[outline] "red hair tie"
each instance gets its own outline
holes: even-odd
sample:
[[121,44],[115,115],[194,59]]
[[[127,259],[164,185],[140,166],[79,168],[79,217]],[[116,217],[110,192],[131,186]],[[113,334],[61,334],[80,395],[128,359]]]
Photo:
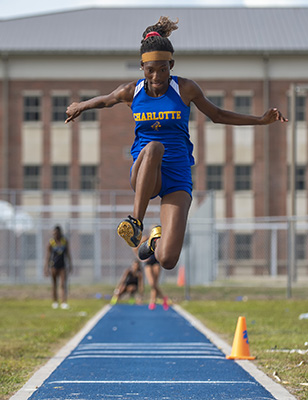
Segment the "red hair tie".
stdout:
[[145,40],[150,37],[155,36],[161,36],[158,32],[154,31],[150,32],[146,35],[146,36],[144,40]]

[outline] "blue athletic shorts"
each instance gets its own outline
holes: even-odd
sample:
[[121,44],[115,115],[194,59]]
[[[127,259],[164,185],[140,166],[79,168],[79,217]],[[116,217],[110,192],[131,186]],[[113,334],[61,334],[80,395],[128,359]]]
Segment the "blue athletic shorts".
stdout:
[[[192,189],[193,185],[192,182],[191,167],[189,166],[185,167],[171,166],[162,165],[161,169],[162,183],[161,189],[158,194],[161,198],[166,195],[172,193],[176,191],[186,191],[192,198]],[[152,197],[155,198],[156,196]]]

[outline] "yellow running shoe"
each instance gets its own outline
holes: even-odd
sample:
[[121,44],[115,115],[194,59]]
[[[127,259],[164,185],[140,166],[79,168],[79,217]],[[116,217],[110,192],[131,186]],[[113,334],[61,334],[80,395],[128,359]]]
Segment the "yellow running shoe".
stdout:
[[143,242],[140,247],[138,253],[138,255],[141,260],[145,260],[149,258],[153,253],[154,255],[155,247],[155,241],[161,237],[161,227],[162,226],[158,225],[152,229],[149,237],[147,241]]
[[117,228],[117,231],[118,235],[124,239],[130,247],[137,247],[139,244],[142,237],[143,225],[141,221],[130,216],[127,216],[129,217],[125,219],[120,222]]

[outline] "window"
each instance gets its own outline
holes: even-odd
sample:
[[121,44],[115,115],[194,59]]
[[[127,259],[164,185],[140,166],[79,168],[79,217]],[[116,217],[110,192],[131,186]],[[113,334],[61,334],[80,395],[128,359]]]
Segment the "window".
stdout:
[[207,190],[222,190],[223,188],[223,166],[221,165],[209,165],[206,167],[207,185]]
[[239,166],[235,166],[235,190],[239,191],[242,190],[251,190],[251,183],[252,167],[247,165],[237,165]]
[[36,190],[40,189],[41,185],[41,167],[39,166],[24,166],[24,174],[23,185],[24,189],[29,190]]
[[42,97],[33,95],[34,96],[24,96],[24,121],[28,122],[31,121],[40,121],[41,119],[41,98]]
[[221,95],[210,95],[206,97],[208,98],[207,99],[217,106],[221,108],[223,108],[224,101],[224,97]]
[[297,234],[296,237],[296,246],[295,244],[296,259],[303,260],[307,259],[306,258],[306,252],[307,240],[307,236],[304,234]]
[[52,167],[52,189],[57,190],[65,190],[69,189],[69,168],[68,166],[60,165],[56,165]]
[[252,98],[251,96],[241,95],[236,95],[234,99],[234,108],[235,112],[243,114],[251,114],[252,104]]
[[93,260],[94,256],[94,235],[92,234],[81,234],[80,237],[80,259],[83,260]]
[[[297,122],[306,121],[306,97],[302,96],[296,96],[296,101],[295,99],[296,105],[296,120]],[[288,113],[291,119],[291,113],[290,96],[288,99],[288,108],[289,112]]]
[[218,258],[219,260],[223,260],[228,258],[228,246],[229,236],[229,232],[219,232],[218,235]]
[[296,121],[306,121],[306,97],[302,96],[297,96],[296,99]]
[[65,121],[67,117],[66,112],[67,107],[69,104],[69,97],[67,96],[53,96],[52,99],[52,121],[56,122],[58,121],[63,122]]
[[22,247],[23,259],[26,260],[32,260],[36,259],[36,235],[31,233],[24,233],[22,236],[22,243],[23,243]]
[[[81,117],[81,121],[85,122],[88,121],[97,121],[97,110],[93,109],[91,110],[87,110],[82,113],[80,117]],[[85,101],[89,99],[91,97],[87,96],[81,96],[80,101]]]
[[192,103],[191,102],[190,109],[189,120],[190,122],[198,120],[197,119],[197,111],[196,106]]
[[130,160],[132,159],[131,152],[131,146],[124,146],[123,149],[123,156],[124,160],[132,161]]
[[93,190],[96,188],[97,180],[97,166],[89,165],[85,166],[81,166],[80,169],[80,189],[83,190]]
[[[206,97],[208,98],[207,99],[218,107],[221,108],[223,108],[224,104],[224,97],[221,95],[210,95]],[[206,117],[207,121],[210,121],[210,118],[208,117]]]
[[252,254],[252,235],[250,234],[236,234],[235,237],[235,258],[239,260],[248,259],[250,259]]
[[192,176],[193,187],[195,187],[196,183],[196,173],[197,175],[196,167],[194,164],[191,168],[191,172]]
[[306,188],[305,177],[306,167],[304,166],[296,166],[296,171],[295,186],[296,190],[305,190]]
[[[295,190],[306,190],[306,166],[304,165],[297,165],[295,168]],[[290,190],[291,186],[291,180],[290,182],[291,176],[291,169],[289,165],[288,170],[288,190]]]

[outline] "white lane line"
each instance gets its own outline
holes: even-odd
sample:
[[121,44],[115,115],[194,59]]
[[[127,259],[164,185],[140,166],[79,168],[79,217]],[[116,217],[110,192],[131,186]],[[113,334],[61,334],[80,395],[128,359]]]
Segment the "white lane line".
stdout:
[[[247,360],[239,360],[234,361],[241,366],[248,373],[267,390],[273,395],[275,399],[280,400],[296,400],[296,398],[292,395],[280,384],[275,382],[265,374],[256,367],[251,361]],[[195,317],[179,306],[175,304],[172,308],[180,315],[184,317],[188,321],[197,329],[202,333],[215,345],[219,348],[226,354],[230,354],[232,349],[230,345],[229,345],[220,338],[212,331],[205,326]]]
[[214,345],[210,343],[198,342],[179,342],[175,343],[169,342],[160,343],[154,342],[156,343],[141,342],[137,343],[133,342],[127,343],[117,343],[100,342],[96,343],[92,343],[80,344],[79,347],[106,347],[110,348],[111,347],[121,347],[125,348],[130,347],[168,347],[172,348],[193,347],[193,348],[200,347],[214,347]]
[[122,351],[112,350],[103,350],[105,351],[99,350],[94,351],[88,350],[84,350],[80,351],[74,351],[73,355],[85,354],[107,354],[105,355],[112,354],[163,354],[161,355],[168,354],[178,354],[195,355],[210,354],[217,353],[222,354],[221,351],[217,350],[201,351],[158,351],[160,350],[154,351],[150,351],[152,350],[146,351],[126,350]]
[[68,341],[64,347],[60,349],[58,353],[51,359],[47,363],[47,364],[40,368],[18,392],[9,399],[11,400],[28,400],[34,391],[43,384],[43,383],[49,376],[61,363],[76,347],[81,341],[85,336],[103,317],[110,309],[112,307],[108,305],[102,308],[96,315],[89,320],[86,324],[72,339]]
[[98,380],[99,381],[85,380],[58,380],[56,381],[48,382],[48,384],[244,384],[257,385],[257,382],[247,381],[191,381],[187,380],[177,381],[153,381],[143,380],[145,381],[140,380],[124,381],[108,380],[104,381]]
[[83,358],[84,359],[89,358],[87,359],[94,358],[130,358],[137,359],[135,358],[144,359],[150,359],[148,360],[157,359],[169,358],[174,359],[219,359],[226,360],[225,356],[201,356],[203,355],[197,356],[192,356],[186,355],[188,356],[165,355],[161,355],[157,356],[153,355],[149,356],[145,355],[116,355],[110,354],[112,355],[79,355],[75,356],[73,355],[68,357],[68,359],[79,359]]
[[121,350],[126,351],[134,350],[143,351],[153,350],[158,351],[197,351],[213,351],[218,349],[214,347],[195,348],[189,347],[187,348],[183,347],[179,348],[173,347],[159,347],[147,346],[143,347],[139,346],[138,347],[134,346],[128,347],[101,347],[97,346],[89,347],[78,346],[77,349],[81,351],[94,351],[98,350],[103,351],[107,350],[110,351],[117,351]]

